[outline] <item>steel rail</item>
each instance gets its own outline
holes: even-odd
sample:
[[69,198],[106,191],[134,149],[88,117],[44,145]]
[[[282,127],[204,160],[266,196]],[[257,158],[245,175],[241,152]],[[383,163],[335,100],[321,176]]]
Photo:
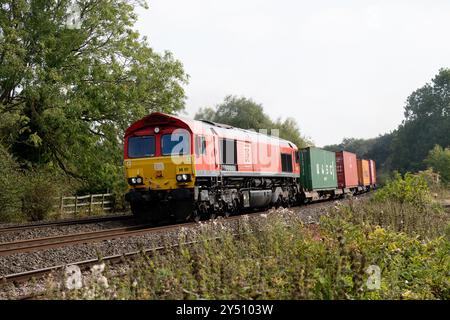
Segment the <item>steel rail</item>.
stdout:
[[115,221],[129,220],[135,218],[131,215],[118,215],[116,216],[111,216],[93,217],[78,219],[69,219],[56,221],[35,223],[31,224],[27,224],[15,225],[0,227],[0,234],[8,232],[42,228],[56,226],[62,226],[84,224],[96,223],[100,222]]
[[165,231],[181,227],[194,226],[196,222],[189,222],[187,223],[154,227],[148,224],[135,226],[110,229],[65,235],[60,235],[51,237],[47,237],[15,241],[16,242],[0,243],[0,256],[4,256],[19,253],[31,252],[46,249],[57,248],[75,244],[95,242],[95,241],[110,240],[118,238],[125,238],[145,234],[151,232],[156,232]]

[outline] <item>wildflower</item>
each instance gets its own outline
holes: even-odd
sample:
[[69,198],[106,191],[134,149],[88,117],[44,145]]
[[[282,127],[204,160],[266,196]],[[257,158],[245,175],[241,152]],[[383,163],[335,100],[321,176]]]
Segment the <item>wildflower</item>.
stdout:
[[105,268],[105,264],[103,262],[102,264],[96,265],[94,265],[91,269],[93,279],[96,283],[105,288],[107,288],[109,287],[107,278],[105,276],[101,275]]
[[416,298],[413,292],[409,290],[407,290],[401,294],[401,297],[404,299],[414,299]]
[[109,286],[107,278],[104,276],[102,276],[97,279],[97,283],[102,287],[104,288],[108,288]]
[[91,300],[95,298],[95,290],[91,288],[92,289],[89,289],[83,294],[85,298],[89,299]]

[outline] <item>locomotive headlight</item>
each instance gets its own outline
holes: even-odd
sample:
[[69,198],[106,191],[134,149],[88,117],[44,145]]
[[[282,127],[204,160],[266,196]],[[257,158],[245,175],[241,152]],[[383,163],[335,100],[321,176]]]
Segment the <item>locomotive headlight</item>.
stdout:
[[177,182],[186,182],[191,181],[191,175],[189,174],[180,174],[176,175],[176,178]]
[[135,185],[139,185],[143,184],[143,178],[138,176],[139,177],[132,177],[128,178],[128,183],[133,186]]

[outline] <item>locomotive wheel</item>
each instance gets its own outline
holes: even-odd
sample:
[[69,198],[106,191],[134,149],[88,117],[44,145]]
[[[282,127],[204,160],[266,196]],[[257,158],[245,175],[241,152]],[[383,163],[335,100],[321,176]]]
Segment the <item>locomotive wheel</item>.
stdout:
[[227,218],[236,213],[236,200],[233,200],[232,204],[226,204],[224,203],[223,215],[226,219]]
[[192,219],[194,222],[198,222],[197,223],[201,221],[201,216],[200,212],[196,209],[194,210],[193,211],[192,215]]
[[277,200],[275,204],[275,208],[277,209],[281,207],[283,202],[282,196],[280,195],[279,195]]

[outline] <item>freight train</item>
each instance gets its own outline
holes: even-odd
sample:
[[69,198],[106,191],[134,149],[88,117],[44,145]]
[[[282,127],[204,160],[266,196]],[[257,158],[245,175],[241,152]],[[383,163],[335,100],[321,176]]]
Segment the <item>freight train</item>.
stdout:
[[374,160],[357,159],[355,154],[344,151],[335,153],[312,147],[299,150],[294,143],[274,136],[203,120],[199,121],[161,113],[152,113],[135,122],[126,130],[124,140],[124,165],[129,189],[125,198],[130,204],[132,212],[136,217],[154,222],[195,220],[213,218],[218,215],[227,216],[256,209],[281,206],[285,207],[327,198],[336,198],[344,195],[364,192],[376,187],[376,169]]

